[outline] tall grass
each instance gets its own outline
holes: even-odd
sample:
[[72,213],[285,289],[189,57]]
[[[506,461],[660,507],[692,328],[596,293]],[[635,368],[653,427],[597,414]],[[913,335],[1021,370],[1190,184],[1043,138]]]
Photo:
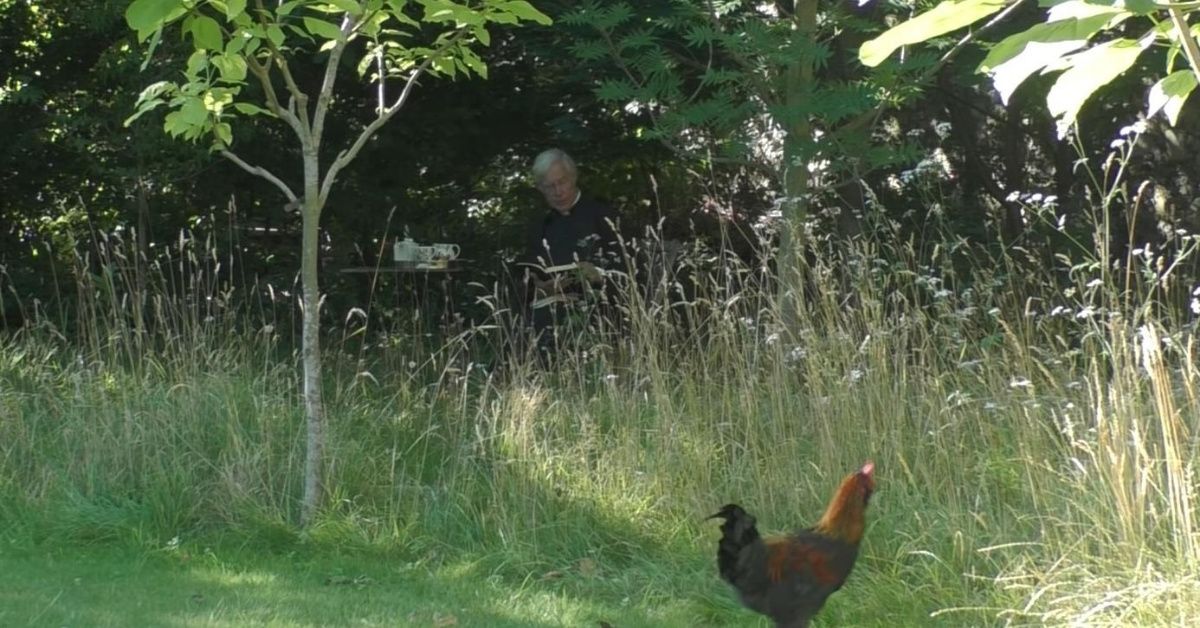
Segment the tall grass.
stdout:
[[195,263],[192,267],[106,264],[78,273],[82,325],[69,338],[49,321],[0,337],[0,510],[7,537],[30,543],[105,540],[160,546],[175,538],[240,539],[268,549],[322,541],[426,560],[472,557],[497,576],[518,581],[587,559],[602,566],[625,596],[695,598],[697,622],[721,621],[723,590],[711,575],[712,530],[701,521],[719,505],[737,499],[768,528],[780,530],[813,522],[840,476],[871,457],[880,476],[862,561],[845,595],[859,602],[828,609],[832,622],[886,625],[915,621],[948,625],[1183,625],[1200,613],[1195,431],[1198,417],[1196,342],[1192,327],[1170,315],[1162,297],[1173,277],[1132,275],[1119,280],[1086,249],[1061,254],[1069,273],[1046,273],[1012,253],[963,269],[950,254],[879,241],[861,243],[839,258],[818,261],[805,278],[812,289],[795,325],[786,329],[770,274],[714,252],[691,256],[717,273],[696,272],[687,303],[673,303],[670,290],[631,290],[623,301],[632,321],[620,337],[582,333],[574,350],[550,372],[515,358],[502,370],[484,366],[479,347],[505,346],[504,299],[489,298],[498,323],[468,330],[432,350],[418,340],[365,327],[367,312],[347,317],[329,361],[329,495],[319,523],[302,534],[293,529],[304,452],[295,356],[281,350],[264,310],[234,310],[225,287]]

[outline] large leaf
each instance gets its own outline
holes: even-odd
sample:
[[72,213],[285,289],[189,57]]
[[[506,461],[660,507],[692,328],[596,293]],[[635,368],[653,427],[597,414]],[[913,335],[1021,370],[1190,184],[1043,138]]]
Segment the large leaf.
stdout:
[[875,38],[864,43],[859,52],[861,62],[871,68],[881,63],[894,51],[903,46],[922,42],[969,25],[1000,10],[1006,6],[1006,0],[946,0],[931,10],[892,28]]
[[[1110,12],[1085,18],[1073,18],[1036,25],[1022,32],[1009,36],[993,46],[984,60],[978,67],[979,72],[990,72],[1022,53],[1030,42],[1053,42],[1080,41],[1080,45],[1109,24],[1120,11],[1114,9]],[[1129,16],[1125,14],[1121,19]]]
[[1165,77],[1152,87],[1149,94],[1147,117],[1151,117],[1160,111],[1164,112],[1172,126],[1176,124],[1182,108],[1188,97],[1197,85],[1197,79],[1191,68],[1175,72]]
[[227,0],[225,11],[228,20],[231,21],[246,11],[247,0]]
[[1119,39],[1106,42],[1069,57],[1066,61],[1069,67],[1057,80],[1047,96],[1048,110],[1058,119],[1058,131],[1061,138],[1072,125],[1081,107],[1096,90],[1110,82],[1133,65],[1137,58],[1154,40],[1152,34],[1139,40]]
[[199,49],[212,50],[222,50],[224,46],[220,26],[213,18],[207,16],[201,15],[194,20],[191,25],[191,30],[195,46]]
[[309,33],[327,40],[339,40],[342,36],[340,28],[333,24],[325,21],[310,17],[304,17],[303,20],[305,27]]
[[1063,57],[1085,46],[1091,37],[1102,30],[1111,28],[1133,15],[1119,8],[1097,4],[1083,0],[1070,0],[1049,8],[1046,22],[1010,36],[997,43],[978,67],[978,71],[990,74],[1002,101],[1007,104],[1015,90],[1030,76],[1048,67],[1063,65]]
[[126,9],[125,16],[127,24],[138,33],[140,41],[144,41],[167,21],[183,14],[186,10],[183,6],[183,0],[134,0]]
[[1013,93],[1027,78],[1051,65],[1060,63],[1064,56],[1087,45],[1087,40],[1069,40],[1067,41],[1047,42],[1033,41],[1026,44],[1019,54],[990,71],[993,83],[1003,103],[1007,105]]
[[548,16],[538,10],[525,0],[509,0],[496,3],[496,8],[512,14],[516,17],[521,20],[533,21],[539,24],[545,25],[549,25],[553,22]]
[[219,54],[211,57],[211,63],[218,68],[223,80],[234,83],[239,83],[245,80],[247,73],[247,65],[245,59],[237,55]]
[[359,3],[354,0],[325,0],[325,1],[343,11],[352,15],[359,16],[363,14],[363,8]]

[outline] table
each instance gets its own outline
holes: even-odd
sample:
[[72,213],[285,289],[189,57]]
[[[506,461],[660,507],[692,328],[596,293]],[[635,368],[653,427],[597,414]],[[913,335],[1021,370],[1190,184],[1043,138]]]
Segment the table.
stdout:
[[[442,287],[443,299],[443,307],[436,313],[443,323],[452,322],[454,315],[452,281],[455,275],[464,271],[469,260],[455,258],[443,267],[432,267],[418,262],[395,262],[373,266],[356,266],[341,268],[338,272],[345,275],[360,275],[364,280],[360,285],[360,296],[363,304],[369,307],[375,278],[394,276],[395,304],[399,309],[411,305],[419,318],[430,305],[427,301],[431,278],[436,278]],[[404,291],[405,277],[411,278],[411,288]],[[411,303],[406,303],[405,295],[411,296]]]

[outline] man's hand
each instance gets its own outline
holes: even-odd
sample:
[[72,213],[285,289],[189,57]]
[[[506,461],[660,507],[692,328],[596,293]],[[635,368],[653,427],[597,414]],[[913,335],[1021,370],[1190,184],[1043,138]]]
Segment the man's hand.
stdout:
[[564,289],[573,285],[578,282],[574,276],[562,274],[556,274],[544,280],[534,280],[534,284],[538,291],[548,293],[560,292]]
[[581,261],[577,263],[581,275],[589,282],[594,285],[603,283],[604,279],[604,272],[593,264],[585,261]]

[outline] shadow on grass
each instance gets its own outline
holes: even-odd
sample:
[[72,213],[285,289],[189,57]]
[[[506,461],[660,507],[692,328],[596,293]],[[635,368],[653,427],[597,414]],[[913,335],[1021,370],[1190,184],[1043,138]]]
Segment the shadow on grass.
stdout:
[[487,581],[467,567],[444,567],[433,571],[404,565],[396,566],[362,557],[252,556],[243,552],[224,557],[223,552],[208,550],[195,557],[182,548],[169,554],[140,552],[117,548],[60,549],[46,552],[0,553],[0,626],[235,626],[258,625],[295,626],[385,626],[408,625],[443,626],[545,626],[580,625],[594,609],[555,596],[531,596]]

